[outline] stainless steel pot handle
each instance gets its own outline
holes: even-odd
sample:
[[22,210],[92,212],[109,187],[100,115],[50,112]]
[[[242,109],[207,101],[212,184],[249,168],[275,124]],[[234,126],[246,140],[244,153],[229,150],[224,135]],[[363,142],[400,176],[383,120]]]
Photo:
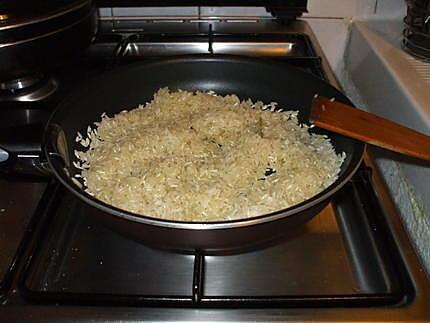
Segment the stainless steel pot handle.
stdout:
[[0,142],[0,173],[8,175],[34,176],[39,177],[47,177],[51,176],[51,172],[44,157],[40,144],[43,131],[43,126],[32,127],[25,126],[15,129],[16,141],[10,141]]

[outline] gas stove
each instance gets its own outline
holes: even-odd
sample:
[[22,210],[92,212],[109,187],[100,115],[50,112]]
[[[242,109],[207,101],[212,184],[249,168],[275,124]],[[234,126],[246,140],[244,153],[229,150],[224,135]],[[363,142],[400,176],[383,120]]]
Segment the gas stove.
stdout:
[[[2,145],[9,145],[20,151],[21,161],[16,168],[27,170],[27,176],[19,176],[12,172],[0,178],[0,283],[0,319],[5,322],[41,321],[46,322],[85,321],[270,321],[355,321],[359,322],[426,321],[429,317],[430,283],[410,243],[388,194],[368,155],[352,180],[337,194],[323,211],[288,239],[265,248],[237,254],[210,256],[198,253],[182,254],[154,249],[120,236],[86,216],[81,204],[55,180],[35,177],[31,171],[38,153],[43,125],[57,104],[85,78],[93,77],[118,65],[170,55],[197,53],[250,55],[283,62],[303,69],[339,87],[313,34],[306,22],[298,20],[285,25],[270,20],[242,21],[157,21],[114,21],[102,20],[97,38],[86,53],[54,71],[52,76],[58,83],[54,92],[43,100],[27,102],[11,100],[0,102]],[[16,132],[24,127],[28,132]]]

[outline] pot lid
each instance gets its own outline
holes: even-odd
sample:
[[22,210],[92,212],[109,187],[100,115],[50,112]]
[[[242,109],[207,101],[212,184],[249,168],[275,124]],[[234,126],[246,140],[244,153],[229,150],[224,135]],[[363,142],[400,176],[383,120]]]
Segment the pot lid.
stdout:
[[0,6],[0,30],[12,29],[48,20],[77,10],[91,2],[91,0],[45,0],[41,1],[21,0],[2,0]]

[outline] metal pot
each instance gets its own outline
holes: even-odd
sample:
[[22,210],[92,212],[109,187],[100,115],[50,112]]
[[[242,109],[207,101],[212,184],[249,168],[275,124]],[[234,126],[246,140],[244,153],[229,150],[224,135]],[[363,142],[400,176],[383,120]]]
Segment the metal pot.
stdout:
[[24,1],[6,0],[0,6],[0,90],[16,90],[30,85],[38,80],[43,73],[86,48],[94,37],[97,28],[96,9],[91,0]]

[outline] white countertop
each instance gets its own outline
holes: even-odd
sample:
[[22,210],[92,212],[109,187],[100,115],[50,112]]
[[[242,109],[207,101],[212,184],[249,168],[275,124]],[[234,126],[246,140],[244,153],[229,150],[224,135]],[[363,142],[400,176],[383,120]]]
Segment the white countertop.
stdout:
[[[344,55],[344,68],[335,70],[340,82],[355,104],[371,112],[424,133],[430,134],[430,64],[419,61],[406,53],[401,48],[402,33],[403,26],[400,18],[395,20],[380,20],[356,21],[351,23],[349,36]],[[390,190],[402,218],[419,253],[429,272],[430,271],[430,163],[424,163],[379,149],[375,149],[376,163],[379,167]]]

